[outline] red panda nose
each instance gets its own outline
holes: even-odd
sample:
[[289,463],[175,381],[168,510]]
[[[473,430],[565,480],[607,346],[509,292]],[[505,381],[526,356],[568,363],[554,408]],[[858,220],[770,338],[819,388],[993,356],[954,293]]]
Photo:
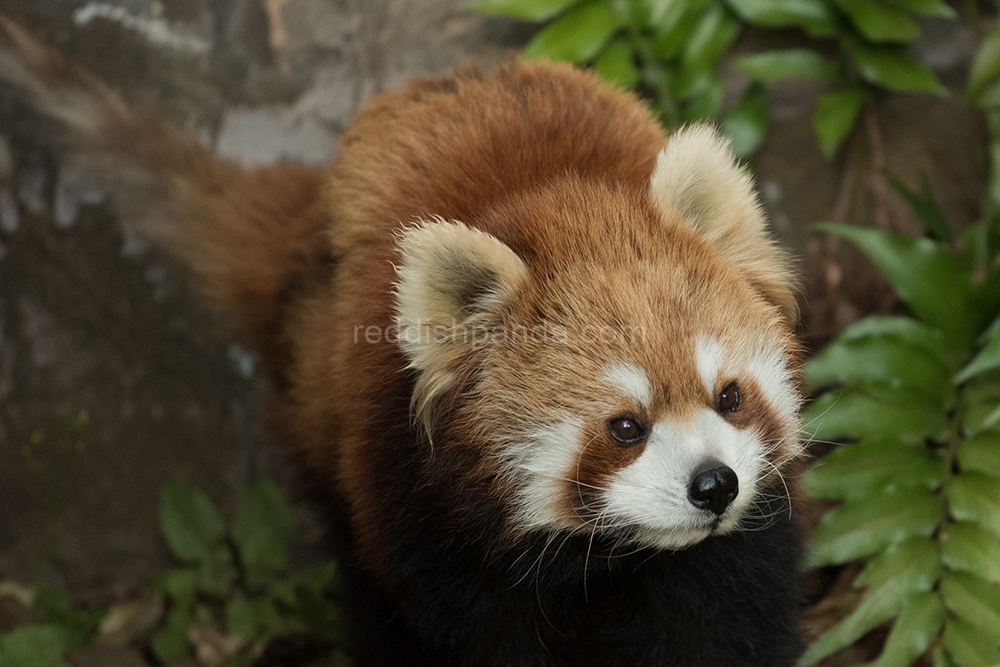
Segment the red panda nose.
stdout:
[[722,515],[738,494],[739,489],[738,478],[735,472],[729,467],[713,462],[711,468],[702,470],[696,473],[689,488],[689,500],[696,508],[709,510],[718,516]]

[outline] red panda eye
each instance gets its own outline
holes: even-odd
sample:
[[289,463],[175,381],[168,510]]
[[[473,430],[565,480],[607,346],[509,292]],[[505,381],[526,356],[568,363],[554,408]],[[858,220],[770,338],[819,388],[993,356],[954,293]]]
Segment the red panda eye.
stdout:
[[734,381],[725,387],[719,395],[717,406],[717,411],[721,414],[732,413],[738,411],[740,407],[740,396],[738,386]]
[[621,416],[613,419],[608,422],[608,428],[611,435],[617,442],[623,445],[633,445],[638,444],[645,440],[647,429],[638,419],[630,416]]

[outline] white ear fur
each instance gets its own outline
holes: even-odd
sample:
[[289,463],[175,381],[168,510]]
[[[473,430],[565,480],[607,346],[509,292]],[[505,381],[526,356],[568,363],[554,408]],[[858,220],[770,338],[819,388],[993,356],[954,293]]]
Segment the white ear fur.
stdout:
[[477,343],[481,343],[489,333],[487,328],[492,308],[502,302],[527,275],[527,266],[511,249],[496,238],[459,222],[436,218],[430,221],[424,220],[402,231],[397,242],[402,262],[397,266],[396,301],[396,321],[399,344],[409,361],[409,367],[419,371],[412,401],[414,416],[430,431],[433,410],[439,398],[455,382],[459,360]]
[[695,124],[676,131],[659,155],[650,180],[650,199],[665,221],[683,221],[715,247],[723,256],[740,270],[788,315],[794,318],[796,310],[788,259],[769,236],[765,217],[750,174],[738,164],[730,148],[730,142],[708,124]]

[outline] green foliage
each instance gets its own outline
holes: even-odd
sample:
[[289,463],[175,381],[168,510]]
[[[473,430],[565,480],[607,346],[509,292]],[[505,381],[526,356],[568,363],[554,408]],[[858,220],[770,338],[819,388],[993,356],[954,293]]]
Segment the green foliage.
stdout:
[[[813,496],[842,501],[819,521],[812,538],[809,559],[812,566],[866,563],[853,583],[866,591],[856,609],[811,645],[799,665],[811,665],[851,644],[876,627],[891,622],[891,630],[875,665],[904,667],[929,651],[935,665],[986,667],[1000,662],[1000,309],[996,297],[997,250],[986,256],[969,244],[952,243],[945,219],[929,197],[893,183],[925,224],[925,237],[914,239],[879,230],[824,224],[820,227],[853,240],[871,258],[898,293],[909,314],[865,319],[849,328],[805,366],[806,382],[820,396],[803,412],[809,438],[852,442],[834,449],[804,476],[805,487]],[[969,236],[986,238],[995,233],[985,221]]]
[[32,625],[19,628],[5,635],[0,635],[0,664],[4,667],[69,667],[62,657],[67,647],[67,639],[65,631],[57,625]]
[[233,666],[252,663],[255,649],[275,639],[307,633],[312,641],[330,650],[331,660],[343,660],[337,648],[342,644],[340,610],[331,596],[337,592],[337,571],[334,563],[328,562],[294,574],[288,574],[288,552],[294,530],[293,516],[273,482],[263,481],[251,488],[237,509],[228,531],[217,510],[203,493],[183,481],[172,481],[162,487],[160,508],[161,528],[171,551],[183,567],[165,574],[157,587],[170,604],[165,620],[152,639],[152,648],[157,657],[166,664],[181,662],[193,654],[189,628],[196,626],[239,635],[246,640],[242,649],[225,664]]
[[[769,109],[764,86],[789,78],[811,78],[826,81],[830,90],[818,98],[814,124],[821,149],[831,157],[856,125],[864,103],[876,89],[944,95],[948,94],[933,72],[909,53],[908,45],[920,36],[919,18],[926,16],[954,19],[957,15],[943,0],[487,0],[474,6],[483,12],[546,24],[525,49],[525,57],[557,59],[592,67],[605,78],[625,88],[636,87],[648,96],[667,129],[706,118],[721,121],[739,155],[752,153],[767,134]],[[732,59],[732,64],[752,79],[746,93],[726,110],[723,106],[722,68],[730,61],[730,49],[746,26],[758,29],[798,29],[801,45],[777,51],[766,51]],[[997,37],[996,56],[987,48],[976,61],[975,94],[1000,98],[1000,43]]]
[[[228,527],[208,497],[184,481],[170,481],[162,487],[160,497],[161,532],[180,566],[163,574],[155,587],[168,606],[149,643],[153,653],[164,665],[176,664],[194,657],[197,648],[192,639],[192,629],[208,629],[232,641],[233,651],[225,658],[224,667],[252,665],[264,647],[276,639],[302,635],[317,652],[325,652],[324,663],[340,667],[348,663],[343,653],[342,620],[337,600],[338,576],[335,562],[327,562],[294,572],[289,571],[289,553],[294,531],[293,516],[275,484],[264,480],[251,488],[237,508],[232,523]],[[66,593],[42,588],[35,592],[31,612],[34,623],[0,635],[0,667],[68,667],[62,655],[91,644],[107,611],[103,609],[88,611],[74,610]]]

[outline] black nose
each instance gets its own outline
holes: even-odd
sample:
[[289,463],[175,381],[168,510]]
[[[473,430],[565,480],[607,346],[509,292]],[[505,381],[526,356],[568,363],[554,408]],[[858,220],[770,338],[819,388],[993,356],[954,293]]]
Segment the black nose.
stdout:
[[738,477],[732,469],[722,464],[696,473],[689,488],[689,500],[697,508],[710,510],[715,514],[721,516],[736,497],[739,491]]

